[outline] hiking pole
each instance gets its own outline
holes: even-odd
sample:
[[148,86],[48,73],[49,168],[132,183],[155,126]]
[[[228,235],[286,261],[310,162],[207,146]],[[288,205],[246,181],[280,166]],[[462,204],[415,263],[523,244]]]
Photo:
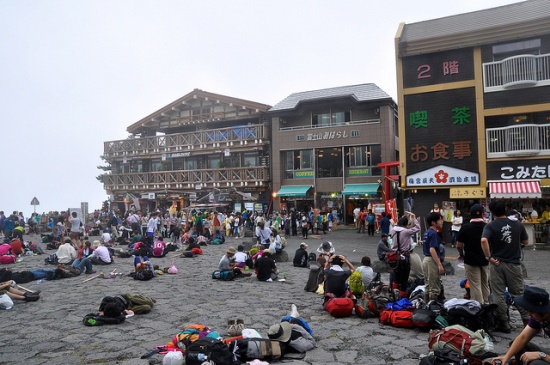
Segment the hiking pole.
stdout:
[[99,275],[95,275],[83,281],[82,283],[85,283],[96,278],[100,277],[102,275],[97,274]]
[[22,286],[17,284],[17,287],[20,289],[30,293],[34,293],[35,292],[31,290]]

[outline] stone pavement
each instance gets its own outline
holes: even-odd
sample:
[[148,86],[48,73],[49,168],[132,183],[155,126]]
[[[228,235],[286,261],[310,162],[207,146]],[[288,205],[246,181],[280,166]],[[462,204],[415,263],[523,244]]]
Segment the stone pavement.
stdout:
[[[236,245],[246,240],[229,238],[225,245],[204,247],[204,255],[193,258],[175,258],[175,263],[180,272],[176,275],[163,275],[146,282],[135,281],[127,276],[110,279],[98,278],[83,284],[88,275],[38,284],[36,281],[22,285],[32,290],[40,289],[42,293],[40,301],[32,303],[17,302],[11,311],[0,311],[2,322],[0,329],[0,364],[162,364],[162,355],[156,355],[147,360],[141,360],[140,356],[169,341],[184,325],[197,322],[206,324],[224,334],[229,319],[244,318],[246,327],[255,329],[265,336],[268,328],[289,313],[292,302],[296,304],[301,316],[311,324],[318,347],[306,354],[303,364],[418,364],[419,355],[427,353],[427,333],[416,329],[399,329],[378,324],[378,319],[364,320],[354,316],[340,319],[332,318],[322,307],[322,296],[303,291],[308,275],[308,269],[294,268],[291,262],[277,263],[281,273],[287,272],[287,282],[258,282],[254,276],[229,282],[221,282],[210,278],[228,245]],[[81,320],[85,314],[96,311],[103,296],[130,292],[156,297],[157,303],[151,313],[130,318],[121,325],[85,327]],[[309,251],[314,250],[325,240],[333,241],[337,253],[346,255],[354,265],[366,254],[376,261],[376,247],[379,237],[371,238],[350,229],[341,229],[335,232],[312,236],[307,240]],[[550,289],[548,257],[550,252],[528,249],[525,254],[525,262],[529,275],[525,283]],[[447,298],[462,297],[464,291],[458,286],[465,273],[453,262],[457,274],[443,278]],[[14,270],[22,270],[54,267],[43,263],[45,255],[23,257],[23,261],[9,266]],[[504,353],[508,343],[521,330],[518,321],[512,334],[496,334],[495,352]],[[131,258],[117,258],[112,266],[94,268],[105,273],[117,267],[118,272],[128,273],[133,269]],[[287,250],[291,259],[302,240],[297,237],[289,237]],[[172,259],[168,257],[152,260],[161,267],[169,266]],[[447,255],[452,257],[454,249],[448,247]],[[382,274],[383,281],[388,282],[388,274]],[[537,341],[544,343],[543,337],[537,337]]]

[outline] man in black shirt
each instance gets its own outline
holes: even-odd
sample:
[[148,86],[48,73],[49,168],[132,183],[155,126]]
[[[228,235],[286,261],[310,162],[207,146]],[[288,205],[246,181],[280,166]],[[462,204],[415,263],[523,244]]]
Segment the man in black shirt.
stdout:
[[[331,293],[335,295],[335,297],[346,297],[346,281],[355,269],[354,267],[344,256],[340,255],[341,256],[331,256],[327,263],[325,274],[325,286],[324,284],[325,293]],[[345,263],[349,269],[344,271],[342,267]]]
[[256,259],[255,266],[257,270],[257,279],[260,281],[266,281],[270,282],[277,279],[277,269],[274,258],[273,260],[270,250],[265,249],[260,258]]

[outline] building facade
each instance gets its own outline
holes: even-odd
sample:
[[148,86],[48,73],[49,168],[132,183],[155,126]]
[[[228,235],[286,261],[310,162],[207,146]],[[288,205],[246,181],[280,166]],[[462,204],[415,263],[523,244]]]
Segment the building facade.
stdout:
[[270,106],[263,104],[195,89],[191,92],[126,128],[131,135],[128,139],[105,142],[103,158],[111,165],[111,171],[103,176],[104,188],[111,197],[111,201],[123,211],[136,201],[142,211],[146,211],[178,205],[179,210],[188,206],[221,207],[227,205],[226,210],[262,209],[270,200],[270,180],[269,151],[271,138],[270,127],[265,115]]
[[500,7],[416,23],[400,25],[395,40],[397,69],[401,162],[400,171],[403,187],[413,194],[415,211],[424,215],[432,209],[434,202],[447,211],[458,208],[467,213],[473,203],[487,204],[491,198],[508,199],[509,206],[529,213],[534,209],[539,210],[548,203],[550,182],[550,2],[543,0],[532,0]]
[[393,161],[397,159],[397,112],[395,103],[389,95],[372,83],[294,93],[275,105],[268,113],[272,127],[272,153],[271,157],[273,209],[308,211],[313,208],[323,211],[335,211],[348,223],[353,222],[352,211],[357,206],[366,208],[368,204],[383,203],[391,192],[384,191],[381,184],[384,176],[378,164],[384,161]]

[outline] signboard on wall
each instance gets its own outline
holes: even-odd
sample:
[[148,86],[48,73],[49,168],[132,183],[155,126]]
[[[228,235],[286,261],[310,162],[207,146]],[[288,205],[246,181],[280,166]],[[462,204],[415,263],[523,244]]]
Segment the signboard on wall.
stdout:
[[550,163],[547,159],[543,160],[526,160],[522,159],[522,160],[487,162],[487,180],[511,180],[534,179],[539,179],[550,178]]
[[441,165],[471,171],[479,171],[475,93],[475,88],[465,88],[463,89],[449,90],[420,94],[405,95],[405,130],[406,148],[404,152],[407,163],[407,174],[410,175],[431,169],[435,165]]

